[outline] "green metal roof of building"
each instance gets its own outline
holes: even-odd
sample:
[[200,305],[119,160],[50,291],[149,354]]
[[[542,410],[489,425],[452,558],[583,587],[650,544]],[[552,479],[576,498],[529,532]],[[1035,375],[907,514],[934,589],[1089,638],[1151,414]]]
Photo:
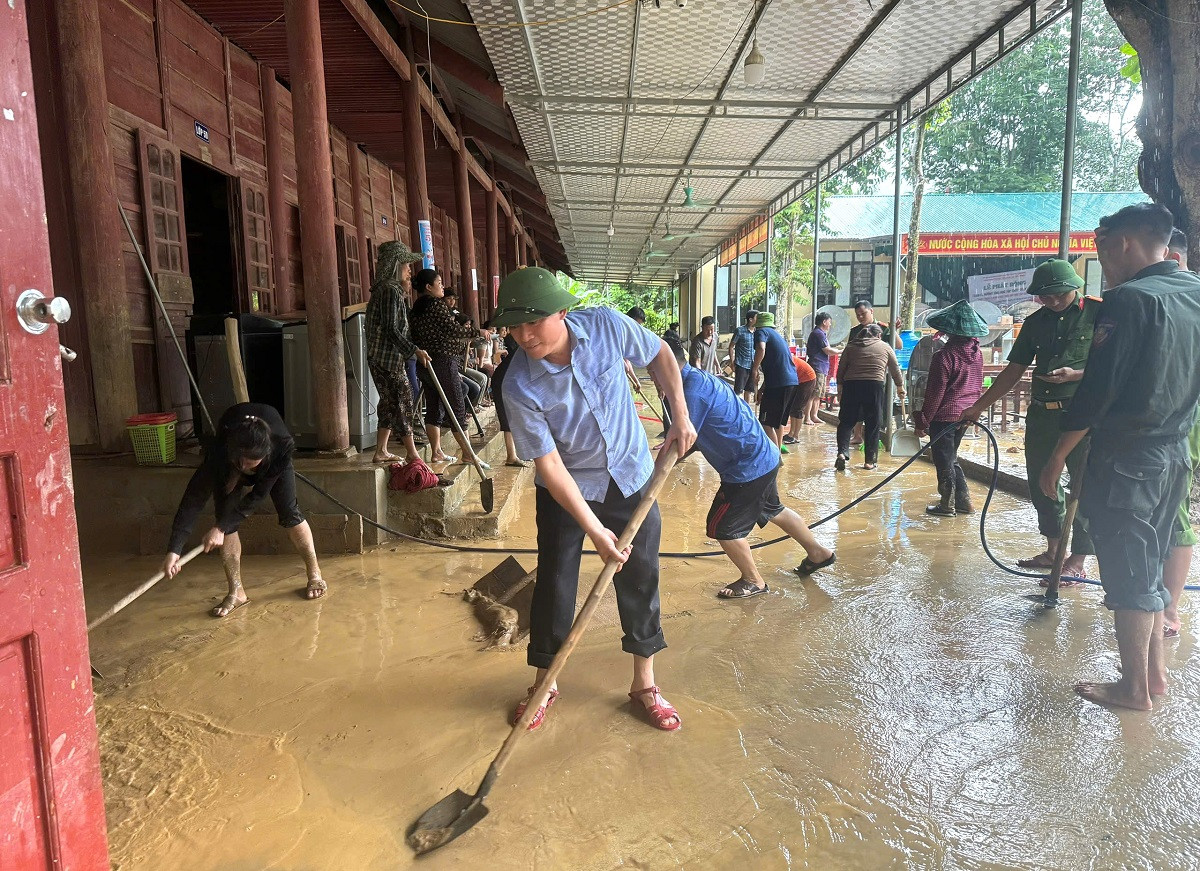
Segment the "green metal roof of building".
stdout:
[[[922,203],[921,230],[928,233],[1058,232],[1061,194],[1055,193],[993,193],[959,194],[926,193]],[[823,202],[825,230],[821,234],[828,238],[853,239],[871,239],[891,236],[893,225],[893,196],[832,196]],[[1100,218],[1128,205],[1150,200],[1146,193],[1138,192],[1079,193],[1073,194],[1071,229],[1077,232],[1094,230]],[[901,196],[901,232],[907,234],[912,198],[911,194]]]

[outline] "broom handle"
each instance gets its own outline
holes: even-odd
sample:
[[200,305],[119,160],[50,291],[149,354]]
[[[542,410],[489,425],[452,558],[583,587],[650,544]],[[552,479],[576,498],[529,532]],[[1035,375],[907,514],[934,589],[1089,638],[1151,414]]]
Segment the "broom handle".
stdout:
[[[87,625],[87,631],[89,632],[106,622],[166,577],[165,572],[160,571],[123,598],[101,615]],[[199,545],[182,556],[178,562],[181,568],[197,556],[203,552],[203,546]]]
[[[486,794],[513,752],[518,741],[528,730],[528,726],[539,708],[546,703],[550,690],[585,631],[607,590],[620,564],[614,560],[606,563],[562,646],[555,656],[542,681],[532,695],[524,713],[515,725],[488,770],[476,795],[480,798]],[[654,471],[644,494],[616,544],[617,550],[624,550],[635,538],[678,458],[678,446],[674,444],[661,453],[656,463]]]

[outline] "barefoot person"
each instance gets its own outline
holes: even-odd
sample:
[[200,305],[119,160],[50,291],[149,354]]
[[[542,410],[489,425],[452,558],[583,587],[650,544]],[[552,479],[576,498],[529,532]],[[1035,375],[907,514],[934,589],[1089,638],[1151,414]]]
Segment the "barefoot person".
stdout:
[[728,599],[749,598],[769,591],[746,540],[753,527],[773,523],[805,548],[806,558],[794,571],[806,576],[835,563],[834,551],[819,544],[803,520],[795,511],[781,506],[776,481],[781,461],[780,453],[757,420],[753,411],[723,380],[689,366],[679,354],[682,381],[689,416],[697,432],[694,450],[698,450],[721,477],[721,486],[714,497],[706,522],[707,536],[716,539],[739,572],[738,578],[718,591],[718,597]]
[[411,252],[401,241],[388,241],[379,246],[375,281],[370,290],[365,323],[368,366],[379,394],[377,443],[372,463],[390,463],[401,459],[388,451],[389,440],[393,432],[399,436],[405,447],[405,463],[419,458],[412,428],[414,398],[406,369],[407,360],[414,359],[423,364],[430,362],[429,354],[415,345],[410,336],[408,301],[411,289],[410,264],[421,260],[421,255]]
[[[1164,584],[1171,598],[1164,612],[1163,634],[1165,639],[1179,638],[1181,628],[1179,607],[1184,591],[1193,556],[1193,549],[1197,542],[1196,532],[1191,522],[1191,482],[1200,464],[1200,407],[1198,407],[1196,420],[1188,436],[1189,458],[1192,473],[1188,478],[1189,484],[1178,513],[1172,548],[1164,566]],[[1186,234],[1174,228],[1168,247],[1168,258],[1178,262],[1182,270],[1188,270],[1188,248]]]
[[[649,369],[676,411],[663,450],[675,443],[683,455],[695,440],[674,355],[663,340],[620,313],[600,307],[569,311],[577,300],[545,269],[530,267],[511,273],[500,286],[494,324],[508,326],[519,347],[504,378],[503,398],[518,456],[533,459],[536,469],[537,575],[531,607],[528,663],[537,669],[537,686],[567,636],[574,619],[581,550],[586,536],[604,561],[622,564],[613,582],[623,630],[622,648],[633,656],[632,704],[659,729],[678,730],[682,719],[656,687],[652,657],[666,646],[660,622],[658,556],[661,522],[657,505],[649,512],[630,548],[619,552],[615,543],[640,501],[653,471],[652,460],[624,375],[624,360]],[[528,728],[539,728],[559,693],[554,686],[544,708],[537,711]],[[528,694],[513,716],[520,718],[529,702]]]
[[1174,219],[1161,204],[1138,204],[1102,219],[1096,233],[1096,249],[1109,286],[1098,314],[1086,370],[1062,422],[1062,434],[1039,480],[1042,491],[1053,497],[1069,453],[1090,433],[1091,442],[1079,508],[1085,514],[1097,553],[1107,608],[1113,609],[1122,675],[1116,682],[1083,682],[1075,688],[1089,702],[1144,710],[1152,709],[1152,697],[1166,692],[1166,674],[1163,656],[1163,611],[1170,599],[1163,583],[1163,565],[1171,545],[1178,509],[1189,483],[1187,434],[1193,425],[1200,396],[1200,368],[1195,365],[1200,342],[1200,278],[1165,257]]
[[179,560],[197,516],[211,495],[215,505],[216,523],[204,536],[203,543],[206,553],[220,547],[229,590],[222,602],[211,610],[212,616],[222,618],[248,602],[240,577],[241,545],[238,531],[241,524],[269,494],[281,525],[288,530],[289,537],[304,560],[308,579],[305,595],[309,599],[318,599],[328,590],[318,564],[311,530],[298,505],[292,459],[295,443],[275,408],[264,404],[242,403],[230,407],[219,420],[214,441],[207,448],[200,466],[190,479],[175,517],[162,570],[170,579],[180,572]]
[[[1084,281],[1067,260],[1051,259],[1036,267],[1028,291],[1042,306],[1026,318],[1008,356],[1008,364],[981,398],[962,413],[965,420],[974,421],[1015,386],[1033,364],[1031,400],[1027,416],[1024,450],[1031,501],[1036,512],[1039,531],[1046,539],[1046,550],[1016,564],[1023,569],[1051,569],[1065,518],[1066,495],[1060,484],[1053,498],[1045,496],[1035,484],[1058,440],[1062,423],[1084,371],[1092,341],[1095,318],[1101,306],[1100,300],[1082,296]],[[1071,530],[1071,549],[1063,568],[1064,575],[1086,578],[1086,558],[1095,551],[1082,516],[1077,515]],[[1072,487],[1081,474],[1084,449],[1082,442],[1068,457],[1066,467]],[[1064,579],[1061,586],[1074,586],[1077,582]]]

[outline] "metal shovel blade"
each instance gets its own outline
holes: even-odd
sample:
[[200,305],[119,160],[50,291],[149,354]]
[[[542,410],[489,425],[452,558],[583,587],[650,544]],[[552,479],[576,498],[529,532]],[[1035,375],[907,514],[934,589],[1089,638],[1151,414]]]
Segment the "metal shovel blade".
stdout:
[[914,456],[921,451],[920,443],[913,429],[899,429],[893,433],[889,452],[892,456],[905,458]]
[[456,790],[426,811],[406,832],[406,841],[418,856],[445,845],[471,828],[488,814],[488,809],[483,803],[483,798],[467,794],[461,790]]
[[483,509],[485,513],[489,514],[493,511],[494,505],[494,483],[492,479],[484,477],[480,482],[480,497]]

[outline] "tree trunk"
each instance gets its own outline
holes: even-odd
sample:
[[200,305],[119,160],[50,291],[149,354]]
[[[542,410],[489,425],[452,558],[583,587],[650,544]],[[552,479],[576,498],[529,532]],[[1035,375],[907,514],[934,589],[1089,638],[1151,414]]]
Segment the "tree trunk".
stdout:
[[909,223],[907,269],[902,289],[900,318],[904,330],[914,329],[915,307],[917,300],[917,272],[920,237],[920,217],[925,186],[925,178],[923,170],[923,154],[927,125],[925,117],[921,117],[917,123],[917,134],[913,149],[912,166],[912,174],[914,193]]
[[1139,56],[1143,89],[1143,101],[1136,128],[1143,147],[1138,169],[1141,187],[1154,201],[1169,207],[1175,216],[1176,225],[1189,236],[1190,249],[1200,251],[1200,116],[1200,17],[1195,0],[1105,0],[1106,8]]

